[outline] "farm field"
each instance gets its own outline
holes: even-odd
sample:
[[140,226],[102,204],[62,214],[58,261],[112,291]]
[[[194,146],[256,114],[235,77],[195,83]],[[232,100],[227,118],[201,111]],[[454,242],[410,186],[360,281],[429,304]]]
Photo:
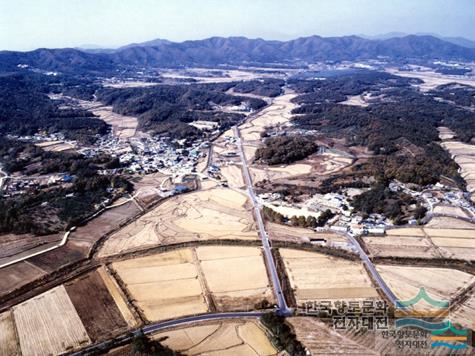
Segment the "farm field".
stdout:
[[471,198],[475,203],[475,145],[471,144],[464,143],[456,141],[446,141],[441,143],[442,147],[446,149],[454,159],[456,163],[460,166],[461,170],[461,175],[467,183],[467,191],[471,193]]
[[[377,265],[376,267],[381,276],[400,300],[407,300],[413,298],[418,294],[419,288],[424,287],[428,295],[437,300],[445,300],[449,301],[465,288],[475,281],[475,276],[458,270],[442,268],[418,267],[395,266],[389,265]],[[430,306],[426,302],[421,302],[416,305],[416,310],[430,310]]]
[[439,229],[443,228],[458,229],[475,229],[475,224],[470,222],[453,217],[447,216],[436,216],[431,219],[424,227]]
[[328,256],[318,253],[288,249],[279,249],[280,253],[282,257],[289,280],[296,297],[298,304],[311,300],[326,299],[342,299],[349,300],[353,299],[376,298],[378,295],[376,289],[373,287],[370,279],[361,263]]
[[289,165],[279,166],[269,166],[257,165],[250,167],[250,171],[253,181],[256,183],[265,179],[273,181],[273,180],[293,177],[311,173],[312,169],[311,165],[303,163],[294,163]]
[[227,321],[208,323],[201,325],[194,326],[176,329],[166,332],[162,332],[154,335],[154,339],[159,339],[166,338],[162,343],[175,350],[187,355],[227,355],[232,356],[236,355],[243,356],[267,356],[276,355],[277,351],[271,344],[262,328],[258,323],[253,321],[240,320],[238,321]]
[[17,338],[14,321],[11,313],[12,312],[8,311],[0,314],[0,355],[9,356],[21,355],[19,345]]
[[467,300],[463,301],[463,303],[450,314],[452,322],[458,323],[465,327],[471,328],[473,331],[475,328],[475,295],[472,294]]
[[474,86],[475,84],[475,80],[468,78],[462,78],[459,76],[444,75],[431,71],[418,72],[416,71],[401,71],[394,68],[386,70],[390,73],[399,76],[417,78],[421,79],[424,83],[416,85],[424,92],[429,91],[441,85],[453,83],[457,83]]
[[138,325],[138,323],[134,315],[130,310],[127,304],[126,298],[113,276],[111,276],[105,267],[100,267],[97,271],[101,277],[103,281],[105,286],[113,299],[119,310],[123,318],[127,323],[130,327],[134,327]]
[[159,173],[154,173],[141,176],[137,177],[137,179],[134,179],[134,185],[135,191],[133,193],[136,199],[140,203],[144,206],[148,206],[160,199],[160,189],[161,185],[169,176]]
[[251,247],[206,246],[196,248],[197,256],[205,279],[213,300],[220,311],[241,310],[253,310],[255,304],[265,299],[273,304],[273,292],[268,280],[264,259],[259,248]]
[[93,271],[72,281],[65,284],[65,288],[88,334],[92,341],[96,341],[110,338],[114,335],[126,331],[127,325],[120,312],[117,306],[105,285],[101,277],[97,271]]
[[63,285],[59,286],[18,305],[13,308],[13,313],[18,333],[22,354],[27,355],[39,355],[58,354],[65,351],[70,351],[89,344],[91,341]]
[[36,146],[41,148],[46,151],[53,152],[61,152],[74,149],[74,147],[72,144],[62,141],[46,141],[48,142],[44,142],[35,144]]
[[221,167],[221,173],[223,177],[227,180],[228,184],[231,188],[240,188],[244,186],[245,185],[242,174],[242,170],[241,166],[235,165],[227,165]]
[[297,105],[290,101],[297,96],[292,93],[288,93],[275,98],[270,106],[263,109],[256,117],[240,127],[241,135],[244,141],[255,141],[260,140],[260,135],[265,129],[267,127],[278,124],[284,124],[289,122],[291,117],[291,112]]
[[466,218],[470,218],[469,214],[467,214],[464,210],[459,207],[448,205],[438,205],[434,207],[433,211],[435,214],[448,215],[456,217]]
[[266,229],[268,232],[271,239],[275,241],[288,241],[301,243],[304,242],[308,242],[312,239],[325,239],[330,246],[333,243],[341,243],[346,242],[346,239],[342,236],[330,231],[321,232],[317,232],[310,229],[297,227],[286,225],[268,222],[266,222]]
[[108,106],[101,106],[89,109],[102,120],[108,124],[112,126],[112,131],[114,135],[122,139],[128,139],[135,136],[137,129],[138,123],[138,119],[135,117],[126,116],[118,114],[112,111],[112,107]]
[[402,235],[395,235],[397,230],[403,230],[401,229],[392,229],[387,231],[387,236],[379,236],[375,237],[371,236],[366,236],[362,238],[366,246],[372,256],[379,257],[412,257],[429,258],[440,257],[440,252],[425,235],[416,233],[415,235],[406,235],[406,231],[402,231]]
[[165,245],[182,242],[215,239],[226,239],[257,240],[258,236],[254,224],[253,218],[245,195],[230,189],[220,188],[214,188],[173,197],[165,201],[153,210],[136,220],[108,238],[99,252],[99,257],[103,257],[156,245]]
[[43,249],[60,241],[63,235],[61,234],[56,234],[40,236],[36,236],[28,234],[17,235],[13,234],[0,235],[0,265],[7,263],[16,259],[30,254]]
[[388,229],[385,237],[378,237],[366,236],[363,239],[369,251],[373,256],[382,257],[413,257],[430,258],[439,257],[470,260],[475,259],[475,225],[467,221],[445,216],[439,216],[431,219],[425,227]]
[[447,127],[438,127],[439,135],[439,137],[442,141],[451,140],[457,135],[451,130]]
[[145,318],[152,321],[171,319],[182,316],[203,313],[208,311],[203,289],[198,276],[198,271],[194,261],[191,249],[182,249],[174,251],[112,263],[112,266],[124,283],[136,305],[142,312]]
[[[313,317],[292,317],[287,320],[292,326],[299,341],[309,350],[312,355],[330,355],[334,354],[355,355],[379,355],[376,351],[372,350],[372,347],[367,347],[360,345],[354,341],[333,329],[333,327]],[[369,334],[373,334],[373,332],[369,332]]]
[[0,269],[0,278],[1,282],[0,287],[0,296],[5,295],[16,289],[46,274],[45,271],[28,262],[23,261]]

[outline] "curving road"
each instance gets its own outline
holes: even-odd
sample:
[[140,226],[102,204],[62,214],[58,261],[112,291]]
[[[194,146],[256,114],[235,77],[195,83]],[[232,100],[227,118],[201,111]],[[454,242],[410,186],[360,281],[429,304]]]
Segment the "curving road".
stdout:
[[141,333],[148,334],[157,332],[163,330],[181,325],[203,321],[238,318],[259,318],[266,313],[264,312],[231,312],[227,313],[223,313],[205,314],[182,318],[151,324],[115,338],[115,339],[106,341],[89,346],[77,352],[71,353],[64,353],[64,354],[76,356],[92,354],[102,350],[106,350],[111,347],[120,343],[124,343],[133,339],[133,338]]
[[372,276],[374,281],[376,282],[391,304],[395,306],[398,299],[386,283],[382,278],[367,254],[362,248],[357,240],[356,240],[351,232],[345,234],[356,249],[361,259],[366,266],[368,271],[370,272]]

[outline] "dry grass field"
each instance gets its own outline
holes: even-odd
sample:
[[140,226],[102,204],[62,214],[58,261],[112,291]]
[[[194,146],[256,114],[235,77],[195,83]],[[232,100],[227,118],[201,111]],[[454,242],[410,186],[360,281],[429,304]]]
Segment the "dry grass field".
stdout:
[[249,205],[247,203],[247,198],[244,194],[225,188],[215,188],[177,196],[167,200],[150,212],[144,215],[108,238],[100,251],[98,256],[107,256],[127,251],[135,250],[156,245],[164,245],[188,241],[215,239],[229,239],[252,240],[258,239]]
[[170,252],[112,263],[112,268],[118,273],[136,304],[146,318],[151,321],[170,319],[182,316],[203,313],[208,311],[203,289],[198,276],[198,271],[194,261],[191,249],[181,249]]
[[0,355],[8,356],[12,356],[21,355],[19,345],[16,334],[15,325],[11,312],[8,311],[0,314]]
[[259,324],[253,321],[246,321],[227,321],[208,323],[200,325],[175,329],[170,331],[158,333],[154,335],[154,339],[159,339],[166,338],[162,343],[176,351],[178,351],[185,355],[212,355],[219,356],[223,355],[236,356],[267,356],[276,355],[277,351],[272,345],[267,337],[265,332]]
[[328,256],[318,253],[288,249],[280,249],[280,253],[282,257],[290,283],[294,291],[298,304],[311,300],[328,299],[340,299],[349,300],[353,299],[376,298],[378,295],[361,263],[346,260]]
[[59,286],[14,307],[13,312],[16,325],[18,332],[22,354],[27,355],[43,355],[58,354],[65,351],[71,351],[77,348],[85,346],[91,342],[78,314],[65,289],[63,286]]
[[[310,351],[311,355],[331,355],[335,354],[342,355],[379,355],[372,347],[366,347],[361,345],[333,329],[334,328],[313,317],[292,317],[287,319],[292,326],[299,341]],[[370,334],[374,334],[373,332],[369,332]]]
[[253,310],[255,304],[265,299],[272,304],[274,299],[271,286],[268,280],[264,259],[259,248],[252,247],[206,246],[206,247],[197,247],[196,252],[207,286],[218,309],[222,311],[239,310]]
[[[416,296],[420,288],[424,287],[429,296],[436,299],[449,301],[465,288],[475,281],[475,276],[458,270],[441,268],[417,267],[378,265],[377,269],[381,276],[400,300],[407,300]],[[431,307],[426,303],[422,301],[416,305],[416,310],[427,310]]]
[[97,271],[94,271],[65,284],[65,288],[78,314],[81,319],[88,334],[93,342],[110,338],[119,333],[125,332],[128,326],[102,279]]

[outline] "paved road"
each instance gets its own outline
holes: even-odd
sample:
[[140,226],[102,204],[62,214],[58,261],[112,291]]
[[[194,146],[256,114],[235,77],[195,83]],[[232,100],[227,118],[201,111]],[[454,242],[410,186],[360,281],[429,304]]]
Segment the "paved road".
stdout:
[[367,268],[370,272],[374,280],[378,285],[392,305],[396,305],[396,302],[398,299],[382,278],[371,261],[366,253],[362,248],[357,240],[356,240],[351,232],[348,232],[346,235],[356,249],[361,259]]
[[253,188],[252,181],[243,148],[242,141],[238,127],[234,125],[233,130],[237,140],[240,158],[242,163],[242,169],[247,190],[247,192],[252,202],[257,224],[261,238],[262,244],[267,265],[271,277],[274,290],[278,304],[278,313],[282,315],[291,315],[293,310],[288,307],[282,290],[280,281],[272,254],[271,250],[271,246],[268,235],[265,228],[261,213],[260,206],[256,198]]
[[142,332],[145,334],[149,334],[181,325],[203,321],[238,318],[259,318],[266,313],[264,312],[231,312],[227,313],[223,313],[205,314],[178,319],[155,323],[120,336],[112,340],[106,341],[89,346],[75,353],[63,353],[75,356],[92,354],[98,351],[107,349],[117,343],[130,341],[134,336],[138,335]]

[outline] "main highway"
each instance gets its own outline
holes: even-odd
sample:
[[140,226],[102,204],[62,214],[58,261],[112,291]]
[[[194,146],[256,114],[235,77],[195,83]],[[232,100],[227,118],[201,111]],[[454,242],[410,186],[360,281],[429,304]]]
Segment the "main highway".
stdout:
[[282,290],[280,280],[272,253],[268,234],[265,228],[259,203],[256,198],[253,187],[248,165],[244,152],[240,132],[238,127],[234,125],[233,130],[234,134],[237,140],[239,154],[242,164],[242,170],[247,191],[253,205],[254,213],[258,227],[267,267],[271,278],[276,298],[277,298],[278,308],[277,312],[281,315],[291,315],[292,311],[287,304]]

